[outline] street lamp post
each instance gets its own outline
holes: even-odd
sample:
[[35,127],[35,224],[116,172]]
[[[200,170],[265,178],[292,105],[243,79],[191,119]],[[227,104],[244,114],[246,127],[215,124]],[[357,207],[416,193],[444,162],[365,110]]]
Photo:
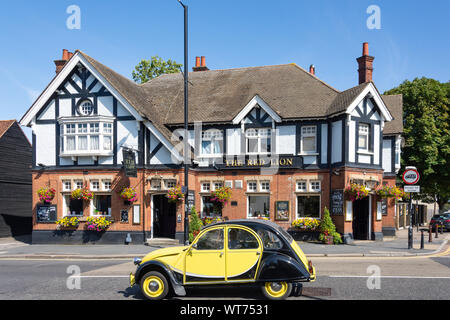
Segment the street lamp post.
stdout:
[[184,144],[184,181],[185,207],[184,230],[184,243],[188,245],[189,239],[189,218],[188,195],[188,189],[189,191],[188,182],[189,158],[188,131],[188,7],[179,0],[178,1],[182,6],[184,10],[184,136],[183,140]]

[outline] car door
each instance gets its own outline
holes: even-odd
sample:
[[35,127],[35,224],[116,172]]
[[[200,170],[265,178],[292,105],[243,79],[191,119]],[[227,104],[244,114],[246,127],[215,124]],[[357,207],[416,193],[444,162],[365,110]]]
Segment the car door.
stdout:
[[185,262],[184,283],[189,284],[211,282],[216,283],[225,282],[225,251],[224,242],[225,227],[215,227],[202,231],[188,250],[185,256]]
[[226,272],[227,280],[229,282],[241,282],[252,281],[255,279],[262,255],[263,248],[261,240],[255,232],[248,228],[240,226],[228,226],[227,231]]

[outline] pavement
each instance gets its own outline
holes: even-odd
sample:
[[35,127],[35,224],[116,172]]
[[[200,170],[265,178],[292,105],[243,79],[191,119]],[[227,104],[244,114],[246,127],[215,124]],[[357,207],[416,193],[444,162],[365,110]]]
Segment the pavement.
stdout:
[[[163,247],[167,247],[167,245],[155,246],[150,246],[141,244],[121,245],[99,245],[95,244],[77,245],[60,245],[62,244],[49,245],[31,244],[31,238],[26,236],[17,238],[0,238],[0,260],[9,259],[87,259],[95,260],[110,259],[131,259],[135,257],[142,257],[150,252]],[[385,237],[383,241],[355,241],[351,244],[331,245],[325,245],[321,243],[307,242],[298,242],[304,253],[309,257],[393,257],[422,256],[431,255],[442,251],[450,239],[450,233],[446,232],[438,235],[437,239],[433,233],[431,244],[428,241],[428,232],[424,232],[424,249],[420,249],[420,241],[421,233],[414,228],[414,236],[413,249],[408,249],[408,229],[398,230],[396,237]]]

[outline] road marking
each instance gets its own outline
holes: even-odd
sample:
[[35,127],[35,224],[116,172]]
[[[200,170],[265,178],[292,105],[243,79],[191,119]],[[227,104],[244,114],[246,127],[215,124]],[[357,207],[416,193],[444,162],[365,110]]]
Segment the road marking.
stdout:
[[[402,279],[450,279],[450,277],[437,277],[417,276],[378,276],[381,278],[392,278],[397,279],[395,278]],[[366,275],[362,276],[350,275],[330,275],[327,277],[336,278],[367,278],[372,277],[374,276]]]

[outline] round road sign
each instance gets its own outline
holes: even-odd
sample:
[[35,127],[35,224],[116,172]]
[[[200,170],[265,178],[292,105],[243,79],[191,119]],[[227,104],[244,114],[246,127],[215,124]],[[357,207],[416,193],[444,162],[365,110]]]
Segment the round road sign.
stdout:
[[405,170],[402,177],[404,182],[407,184],[411,185],[412,184],[416,184],[419,180],[420,176],[417,170],[413,169],[409,169]]

